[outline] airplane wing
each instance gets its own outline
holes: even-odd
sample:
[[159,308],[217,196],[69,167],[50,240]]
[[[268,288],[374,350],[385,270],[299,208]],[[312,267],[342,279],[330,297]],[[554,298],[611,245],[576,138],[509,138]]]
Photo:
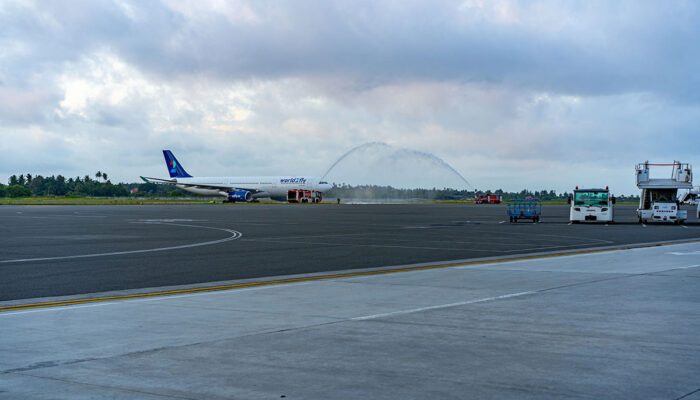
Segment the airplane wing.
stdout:
[[259,189],[234,186],[223,184],[208,184],[196,183],[198,184],[190,183],[178,182],[176,178],[168,179],[145,177],[141,176],[142,180],[147,183],[166,184],[179,185],[194,188],[206,189],[219,190],[229,192],[240,190],[247,191],[254,193],[260,192]]
[[141,176],[140,178],[146,183],[167,184],[173,184],[177,183],[176,179],[166,179],[147,177]]

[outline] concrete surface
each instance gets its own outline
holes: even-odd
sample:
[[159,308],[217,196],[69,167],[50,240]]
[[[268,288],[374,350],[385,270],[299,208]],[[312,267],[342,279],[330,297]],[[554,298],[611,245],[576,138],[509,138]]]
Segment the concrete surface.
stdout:
[[633,206],[617,206],[615,225],[568,225],[568,206],[544,206],[542,223],[508,224],[504,205],[287,205],[237,204],[233,205],[154,206],[0,206],[0,302],[51,296],[62,296],[178,285],[197,285],[202,283],[343,270],[361,269],[492,256],[504,257],[518,254],[700,237],[700,225],[695,218],[683,226],[637,225]]
[[700,381],[700,243],[639,249],[309,282],[210,293],[0,313],[0,399],[280,399],[504,399],[698,399]]

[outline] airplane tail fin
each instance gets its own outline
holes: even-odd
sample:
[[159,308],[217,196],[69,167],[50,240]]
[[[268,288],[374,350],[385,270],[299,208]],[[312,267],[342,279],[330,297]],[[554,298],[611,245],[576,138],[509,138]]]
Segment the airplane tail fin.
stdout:
[[163,150],[163,152],[169,173],[171,178],[178,178],[193,177],[188,174],[177,160],[170,150]]

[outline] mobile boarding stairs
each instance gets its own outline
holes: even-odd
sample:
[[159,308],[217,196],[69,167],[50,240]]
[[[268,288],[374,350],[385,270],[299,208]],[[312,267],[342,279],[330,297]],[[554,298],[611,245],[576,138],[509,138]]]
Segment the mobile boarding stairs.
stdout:
[[[651,164],[647,161],[636,166],[636,177],[637,187],[642,191],[637,215],[640,223],[652,222],[671,223],[681,223],[687,219],[687,210],[681,210],[678,198],[678,189],[692,189],[692,168],[689,164],[676,161],[672,164]],[[650,167],[672,167],[671,178],[650,178]]]

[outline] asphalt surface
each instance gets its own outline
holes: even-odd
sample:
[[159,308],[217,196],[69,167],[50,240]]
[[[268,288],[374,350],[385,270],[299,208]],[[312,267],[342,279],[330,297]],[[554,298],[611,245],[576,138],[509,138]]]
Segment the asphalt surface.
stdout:
[[497,256],[502,257],[531,253],[663,241],[700,238],[700,224],[694,216],[682,226],[637,224],[633,206],[616,206],[616,224],[569,225],[567,206],[545,206],[541,223],[508,223],[504,205],[260,205],[217,205],[181,206],[0,206],[0,301],[103,292],[330,271],[336,271]]
[[0,312],[0,400],[185,399],[371,399],[375,400],[416,399],[631,399],[698,400],[700,396],[700,263],[700,242],[620,250],[580,252],[576,255],[534,257],[506,262],[486,263],[395,273],[358,275],[213,292]]

